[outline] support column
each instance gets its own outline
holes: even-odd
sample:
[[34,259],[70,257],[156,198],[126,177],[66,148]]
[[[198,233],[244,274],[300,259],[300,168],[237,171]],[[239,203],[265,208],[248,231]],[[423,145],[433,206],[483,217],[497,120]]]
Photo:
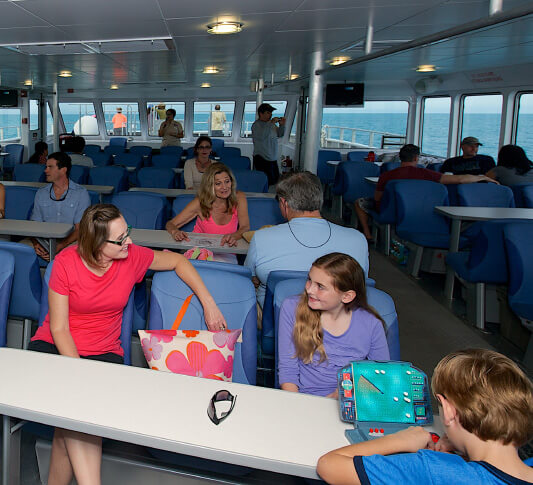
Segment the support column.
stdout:
[[491,16],[501,12],[503,7],[503,0],[490,0],[489,11],[489,15]]
[[56,80],[53,85],[53,133],[54,151],[59,151],[60,147],[59,140],[59,116],[58,93],[58,84]]
[[317,173],[318,153],[320,147],[323,103],[323,92],[324,80],[323,76],[315,74],[315,70],[322,69],[324,62],[324,54],[322,50],[318,50],[312,54],[311,65],[311,70],[309,78],[309,100],[307,126],[305,140],[304,161],[303,165],[304,169],[316,174]]
[[257,84],[256,106],[256,111],[255,115],[257,120],[258,115],[257,110],[259,107],[263,102],[264,81],[262,77],[258,79]]

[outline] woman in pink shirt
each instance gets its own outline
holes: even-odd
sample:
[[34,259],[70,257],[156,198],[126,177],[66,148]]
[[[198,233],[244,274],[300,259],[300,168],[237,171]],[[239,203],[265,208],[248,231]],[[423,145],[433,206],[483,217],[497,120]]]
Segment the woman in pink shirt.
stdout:
[[223,234],[221,245],[235,246],[244,233],[250,229],[246,197],[244,193],[236,190],[236,184],[235,179],[230,169],[221,163],[214,163],[205,170],[197,195],[183,210],[167,223],[166,228],[173,238],[179,241],[189,240],[188,235],[179,229],[196,217],[196,222],[193,233]]
[[[30,343],[30,350],[115,363],[123,363],[123,352],[120,341],[122,314],[135,283],[140,282],[148,269],[159,271],[172,270],[193,290],[202,304],[207,327],[212,331],[227,328],[224,318],[193,266],[181,255],[176,253],[156,251],[133,244],[130,235],[131,229],[115,206],[108,204],[97,204],[86,209],[80,222],[78,245],[66,248],[55,258],[49,282],[49,312]],[[56,427],[53,440],[48,483],[69,483],[74,475],[78,483],[100,484],[101,438]]]

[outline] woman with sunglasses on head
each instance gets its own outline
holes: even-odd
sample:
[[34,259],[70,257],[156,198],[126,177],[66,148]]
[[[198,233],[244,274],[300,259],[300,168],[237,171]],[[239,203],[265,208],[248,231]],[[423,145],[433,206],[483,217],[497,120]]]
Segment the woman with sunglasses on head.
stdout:
[[183,175],[184,175],[185,188],[188,190],[198,190],[200,187],[203,175],[207,169],[214,161],[209,158],[212,150],[212,142],[210,137],[204,135],[199,136],[194,146],[194,158],[190,159],[185,162]]
[[376,311],[367,302],[364,271],[354,258],[342,253],[330,253],[319,258],[314,262],[309,272],[304,292],[300,295],[287,298],[281,306],[280,315],[278,345],[278,368],[280,387],[284,390],[337,398],[337,372],[351,360],[390,360],[384,328],[384,322]]
[[[207,327],[211,330],[220,330],[226,328],[225,320],[195,269],[185,257],[177,253],[156,251],[133,244],[130,235],[131,229],[115,206],[108,204],[98,204],[87,208],[80,222],[78,245],[66,248],[55,258],[49,282],[49,312],[30,343],[29,350],[114,363],[123,363],[123,350],[120,342],[122,314],[134,285],[142,280],[147,270],[164,271],[173,270],[194,292],[202,304]],[[54,434],[48,484],[69,483],[74,475],[79,484],[100,484],[101,438],[57,428]]]

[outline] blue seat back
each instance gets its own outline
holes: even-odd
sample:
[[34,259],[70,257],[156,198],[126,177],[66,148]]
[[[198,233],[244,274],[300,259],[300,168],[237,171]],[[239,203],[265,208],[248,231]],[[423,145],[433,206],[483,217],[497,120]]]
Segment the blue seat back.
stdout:
[[212,152],[216,153],[218,157],[219,156],[224,147],[225,143],[223,139],[211,138],[212,144]]
[[26,163],[28,164],[19,164],[15,165],[14,170],[13,179],[17,181],[32,182],[46,182],[46,177],[44,172],[45,166],[40,164]]
[[97,192],[92,190],[88,190],[89,195],[91,204],[92,205],[100,203],[100,194]]
[[381,166],[381,173],[382,173],[393,170],[400,167],[401,165],[402,164],[398,161],[392,161],[388,162],[384,162]]
[[95,167],[90,169],[88,181],[90,185],[111,185],[114,187],[113,194],[128,189],[128,181],[127,172],[124,167],[116,166],[107,166],[103,167]]
[[125,137],[111,137],[109,141],[109,146],[115,146],[120,147],[125,149],[127,145],[127,138]]
[[213,269],[238,274],[251,279],[252,277],[251,271],[248,267],[230,263],[211,261],[194,260],[190,260],[191,264],[197,268],[203,268],[207,270]]
[[[178,156],[170,154],[163,154],[159,155],[152,155],[152,163],[153,167],[168,169],[174,168],[178,168],[180,164],[180,159]],[[167,147],[170,148],[175,148],[173,147]]]
[[522,187],[523,207],[528,208],[533,208],[533,184],[531,185],[527,185]]
[[[196,268],[206,286],[225,318],[229,328],[234,329],[242,328],[242,343],[237,343],[235,347],[233,374],[233,382],[255,385],[256,381],[257,357],[257,321],[256,298],[254,286],[248,277],[235,273],[197,266]],[[153,279],[150,310],[149,329],[170,329],[185,299],[193,292],[173,271],[156,273]],[[197,296],[193,297],[179,328],[185,330],[192,329],[197,330],[206,329],[203,310]]]
[[21,144],[6,144],[3,149],[8,155],[4,157],[3,165],[4,169],[8,168],[12,168],[18,164],[22,164],[23,160],[24,146]]
[[533,259],[531,256],[531,242],[533,239],[533,223],[525,223],[521,224],[509,223],[504,229],[504,237],[509,269],[509,276],[508,297],[509,303],[514,312],[521,317],[529,320],[533,320],[533,301],[531,297],[533,293]]
[[87,183],[89,175],[89,167],[85,166],[76,165],[72,165],[70,173],[69,178],[76,183],[82,185]]
[[143,161],[143,157],[141,155],[134,153],[118,153],[114,159],[114,165],[122,165],[128,167],[133,167],[136,169],[140,169],[142,165]]
[[[185,207],[189,203],[195,198],[196,194],[191,192],[190,194],[186,194],[178,195],[174,200],[172,206],[172,217],[173,217],[180,213]],[[190,232],[194,229],[196,219],[194,219],[181,227],[181,231]]]
[[342,159],[340,152],[332,150],[319,150],[318,154],[317,171],[317,175],[320,179],[323,184],[332,183],[334,179],[335,168],[327,163],[327,161],[341,161]]
[[224,146],[224,147],[220,149],[220,153],[217,152],[218,156],[222,159],[227,158],[232,158],[237,157],[237,158],[241,156],[241,149],[237,147],[230,147]]
[[0,249],[0,261],[2,262],[0,266],[0,347],[5,347],[7,338],[7,319],[15,268],[15,257],[8,251]]
[[126,191],[113,195],[111,203],[117,206],[128,224],[137,229],[147,229],[160,230],[164,229],[164,225],[165,201],[161,198],[148,193]]
[[258,192],[267,193],[269,187],[268,182],[268,178],[264,172],[252,170],[233,170],[237,185],[237,189],[244,192]]
[[452,206],[460,206],[458,192],[458,188],[460,184],[447,184],[446,187],[448,194],[449,205]]
[[379,176],[379,167],[371,163],[365,162],[342,162],[337,168],[333,190],[336,195],[342,195],[345,202],[352,203],[360,197],[374,197],[375,185],[368,183],[364,177],[374,177]]
[[225,155],[221,158],[221,162],[232,170],[250,170],[251,165],[249,157],[243,156],[229,156]]
[[440,162],[436,163],[431,163],[427,165],[427,167],[428,169],[436,172],[440,172],[440,170],[443,164],[443,162]]
[[112,164],[113,158],[111,154],[103,152],[96,152],[89,156],[93,160],[93,164],[96,166],[107,166]]
[[461,184],[457,186],[458,201],[461,206],[480,207],[514,207],[514,198],[512,190],[506,186],[489,183],[474,183],[472,184]]
[[365,160],[368,156],[368,151],[351,151],[353,152],[348,152],[347,156],[347,160],[349,161],[360,162],[365,161]]
[[134,145],[136,146],[132,146],[129,150],[129,153],[141,156],[145,165],[150,163],[152,153],[152,149],[150,146]]
[[125,152],[125,147],[117,145],[109,145],[104,148],[104,153],[109,154],[107,155],[115,156]]
[[93,156],[102,153],[101,148],[99,145],[93,144],[88,144],[84,146],[83,154],[93,159],[94,162]]
[[[378,313],[385,322],[385,332],[391,360],[400,360],[399,322],[393,299],[386,293],[373,287],[366,286],[366,289],[368,302]],[[275,287],[274,296],[274,307],[275,329],[276,340],[275,347],[275,360],[276,364],[275,381],[275,386],[279,388],[279,383],[277,373],[278,351],[277,336],[278,334],[280,308],[283,302],[287,297],[300,294],[304,291],[305,287],[306,277],[299,279],[295,278],[282,281]]]
[[379,212],[371,211],[372,216],[379,224],[395,224],[397,215],[396,206],[396,196],[395,192],[396,184],[401,180],[389,180],[386,185],[380,203]]
[[34,203],[35,195],[38,189],[33,187],[19,186],[5,186],[6,197],[5,208],[5,216],[9,219],[27,220],[30,218]]
[[247,197],[249,219],[250,223],[250,230],[257,230],[266,225],[277,225],[285,222],[285,220],[282,216],[280,211],[278,202],[274,198],[252,197]]
[[32,247],[19,243],[0,241],[0,249],[8,252],[13,255],[15,262],[15,270],[9,307],[9,315],[12,317],[28,319],[38,321],[39,315],[42,283],[37,255]]
[[161,147],[160,150],[160,154],[162,155],[166,155],[176,157],[179,159],[177,160],[181,159],[183,152],[183,148],[180,146],[167,146],[165,147]]
[[[127,303],[123,311],[121,331],[120,341],[124,352],[124,365],[131,365],[131,343],[132,327],[134,308],[134,291],[133,289]],[[48,286],[53,264],[52,262],[48,264],[42,283],[42,289],[40,295],[40,310],[38,317],[39,327],[43,324],[49,309],[48,302]]]
[[138,171],[137,179],[139,187],[158,188],[175,188],[175,183],[176,175],[173,170],[168,168],[148,167],[144,167]]

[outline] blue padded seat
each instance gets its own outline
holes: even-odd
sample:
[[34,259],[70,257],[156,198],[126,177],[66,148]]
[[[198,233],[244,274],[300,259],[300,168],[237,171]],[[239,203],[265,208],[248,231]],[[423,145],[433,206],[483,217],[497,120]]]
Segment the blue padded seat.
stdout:
[[401,166],[401,162],[397,161],[392,161],[388,162],[384,162],[381,166],[381,173],[382,173],[393,170],[400,167]]
[[146,165],[150,163],[152,152],[152,147],[148,146],[138,145],[134,145],[136,146],[132,146],[129,150],[129,153],[141,156],[143,159],[144,165]]
[[69,178],[74,182],[81,185],[87,184],[88,179],[89,175],[89,167],[85,166],[76,165],[72,165],[70,172]]
[[0,249],[0,260],[2,263],[0,266],[0,347],[5,347],[7,339],[7,320],[10,301],[15,268],[15,257],[8,251]]
[[223,139],[213,138],[211,139],[212,143],[212,153],[214,153],[218,156],[219,156],[225,145],[225,141]]
[[111,137],[109,141],[109,146],[115,146],[120,147],[125,149],[127,146],[127,138],[125,137]]
[[[160,168],[170,169],[174,168],[178,168],[180,164],[180,159],[178,156],[171,154],[163,154],[159,155],[152,155],[152,163],[153,167]],[[167,147],[170,148],[172,147]]]
[[142,166],[143,162],[143,158],[140,154],[132,153],[120,153],[115,156],[114,161],[114,165],[122,165],[128,167],[133,167],[138,171]]
[[[182,194],[177,196],[174,200],[172,206],[172,217],[173,217],[180,213],[185,207],[189,203],[194,199],[196,195],[192,192],[189,194]],[[187,223],[180,228],[183,231],[187,232],[191,232],[195,226],[196,218],[193,219],[193,220]]]
[[523,207],[528,208],[533,208],[533,184],[529,185],[527,185],[523,186],[522,191],[523,203]]
[[127,172],[124,167],[116,166],[105,166],[103,167],[95,167],[90,169],[88,181],[90,185],[110,185],[114,186],[113,193],[121,192],[128,189],[128,181]]
[[176,175],[173,170],[168,168],[148,167],[142,167],[137,174],[137,180],[139,187],[156,188],[175,188],[176,182]]
[[24,164],[19,164],[15,165],[14,169],[13,178],[15,181],[32,182],[46,182],[46,177],[44,171],[45,165],[29,163]]
[[460,184],[446,184],[446,188],[448,193],[449,206],[459,206],[458,188]]
[[6,197],[5,208],[5,215],[7,219],[29,220],[32,212],[35,196],[38,189],[33,187],[19,186],[5,186]]
[[117,206],[128,224],[137,229],[142,229],[163,230],[165,222],[164,219],[165,203],[163,198],[155,196],[154,194],[137,191],[134,192],[126,191],[113,195],[111,203]]
[[335,176],[335,181],[332,190],[335,195],[342,195],[343,201],[352,204],[359,198],[364,197],[374,197],[375,187],[366,181],[364,177],[375,177],[379,176],[380,171],[378,166],[368,162],[361,162],[355,161],[353,162],[344,162],[339,164]]
[[432,163],[428,164],[426,168],[433,171],[437,172],[441,172],[440,171],[441,166],[442,168],[443,162],[439,162],[437,163]]
[[218,156],[222,159],[227,158],[237,157],[237,158],[241,156],[241,149],[237,147],[229,147],[225,146],[220,149],[220,153],[217,152]]
[[17,164],[22,164],[23,162],[24,146],[21,144],[8,144],[3,147],[4,152],[9,153],[4,157],[3,164],[3,168],[4,172],[12,172],[14,168]]
[[99,145],[93,144],[86,144],[83,151],[84,155],[89,156],[87,157],[93,158],[94,155],[102,153],[101,148]]
[[88,190],[89,198],[90,196],[91,205],[97,204],[100,203],[100,194],[97,192],[92,190]]
[[181,159],[183,152],[183,148],[180,146],[166,146],[160,148],[160,154],[162,155],[176,157],[179,159],[177,160]]
[[250,223],[250,230],[257,230],[266,225],[277,225],[285,222],[285,220],[281,214],[278,203],[274,198],[254,197],[247,197],[249,219]]
[[318,154],[317,167],[317,175],[320,179],[324,185],[334,182],[334,174],[335,170],[333,166],[327,164],[327,161],[341,161],[342,159],[340,152],[332,150],[319,150]]
[[251,271],[248,267],[230,263],[211,261],[194,260],[190,260],[191,264],[197,268],[203,268],[207,270],[211,269],[216,270],[225,271],[238,274],[251,279],[252,277]]
[[250,170],[251,164],[249,157],[243,156],[232,156],[224,155],[221,159],[221,163],[225,164],[228,167],[232,170]]
[[104,148],[104,153],[109,154],[107,155],[115,156],[120,154],[125,153],[126,150],[125,147],[117,145],[109,145]]
[[461,184],[457,186],[458,201],[460,206],[475,207],[514,207],[514,196],[512,191],[509,187],[492,183],[473,183],[471,184]]
[[360,162],[365,161],[365,160],[368,156],[369,151],[353,151],[347,153],[347,160],[349,161]]
[[94,166],[107,166],[112,164],[113,160],[113,158],[111,154],[103,152],[96,152],[89,156],[92,159]]
[[236,189],[245,192],[258,192],[267,193],[269,187],[268,182],[268,178],[264,172],[253,170],[232,170],[235,177],[237,186]]

